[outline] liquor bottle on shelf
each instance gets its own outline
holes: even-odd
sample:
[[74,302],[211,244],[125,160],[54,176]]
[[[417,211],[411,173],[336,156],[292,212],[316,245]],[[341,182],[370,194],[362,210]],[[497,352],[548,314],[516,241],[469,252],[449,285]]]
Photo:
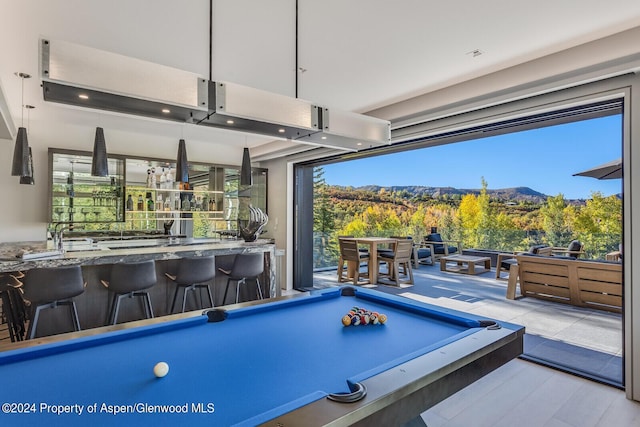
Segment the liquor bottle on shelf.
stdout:
[[142,194],[139,194],[137,201],[137,210],[140,211],[144,211],[144,200],[142,196]]
[[160,188],[166,188],[166,184],[167,178],[164,167],[163,169],[162,167],[162,172],[160,176]]
[[185,195],[182,201],[182,210],[185,211],[189,211],[191,208],[191,206],[188,195]]
[[149,188],[151,187],[151,169],[148,169],[147,172],[146,187]]
[[151,212],[155,210],[154,202],[150,191],[146,193],[146,198],[147,210]]
[[173,174],[172,176],[171,168],[169,168],[166,175],[166,180],[167,188],[172,188],[173,183],[174,179]]
[[203,206],[201,197],[198,196],[196,200],[196,205],[195,203],[196,209],[194,210],[198,211],[202,211],[203,210]]
[[208,207],[209,207],[208,202],[208,198],[206,193],[202,196],[201,205],[201,210],[205,211],[209,210]]
[[177,195],[176,194],[174,205],[174,209],[175,211],[179,211],[181,207],[180,204],[180,197]]
[[164,206],[163,201],[163,197],[161,193],[158,193],[156,199],[156,206],[155,206],[157,211],[162,211]]
[[171,203],[170,198],[171,197],[167,196],[164,202],[164,210],[167,211],[171,211]]
[[66,189],[68,197],[75,197],[73,185],[74,183],[74,179],[73,172],[70,172],[67,178],[67,189]]
[[150,188],[151,188],[155,189],[157,185],[157,181],[156,172],[155,168],[151,168],[151,177]]
[[131,194],[129,194],[126,203],[126,210],[129,211],[133,211],[134,207],[134,202]]

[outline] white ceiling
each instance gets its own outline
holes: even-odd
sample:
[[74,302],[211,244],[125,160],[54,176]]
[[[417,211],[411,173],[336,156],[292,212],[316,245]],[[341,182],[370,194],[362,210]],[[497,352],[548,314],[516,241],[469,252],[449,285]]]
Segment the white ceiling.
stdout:
[[[516,0],[452,0],[447,2],[432,0],[298,0],[298,56],[296,64],[295,0],[213,0],[213,79],[230,81],[292,96],[296,95],[296,76],[299,97],[331,107],[362,113],[503,69],[635,27],[640,26],[640,0],[543,0],[536,2]],[[127,149],[133,154],[146,154],[150,138],[158,141],[158,151],[175,144],[176,135],[218,147],[240,150],[245,144],[257,151],[292,143],[267,144],[271,139],[200,127],[108,114],[45,103],[39,86],[38,40],[42,37],[69,41],[209,76],[209,0],[174,1],[170,0],[0,0],[0,15],[4,17],[0,30],[0,83],[11,117],[17,128],[21,120],[21,100],[20,79],[13,74],[24,71],[34,76],[25,83],[25,103],[37,106],[30,114],[30,120],[45,139],[51,136],[60,146],[69,127],[93,129],[98,122],[128,136]],[[477,50],[483,53],[477,57],[471,53]]]

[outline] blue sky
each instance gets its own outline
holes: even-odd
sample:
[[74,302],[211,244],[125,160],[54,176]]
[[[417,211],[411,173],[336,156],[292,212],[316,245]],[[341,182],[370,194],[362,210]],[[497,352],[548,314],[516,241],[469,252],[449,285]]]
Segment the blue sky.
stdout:
[[562,194],[568,199],[589,198],[592,191],[598,191],[606,195],[622,193],[622,179],[600,180],[592,178],[571,176],[576,173],[619,158],[622,152],[622,115],[605,117],[458,143],[339,163],[324,166],[327,184],[359,187],[366,185],[395,186],[413,185],[477,189],[481,187],[481,177],[485,178],[489,189],[494,189],[524,186],[548,195]]

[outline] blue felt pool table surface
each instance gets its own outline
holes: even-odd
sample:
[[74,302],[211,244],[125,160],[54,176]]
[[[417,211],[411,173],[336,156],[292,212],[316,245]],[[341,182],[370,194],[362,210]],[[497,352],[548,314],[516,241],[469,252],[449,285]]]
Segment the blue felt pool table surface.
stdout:
[[[348,382],[358,382],[399,364],[482,330],[476,319],[431,309],[407,299],[357,288],[354,296],[342,296],[339,289],[332,289],[305,297],[225,311],[225,320],[212,322],[204,315],[35,347],[10,351],[0,354],[0,402],[4,404],[0,418],[1,425],[23,424],[72,425],[130,424],[147,425],[254,425],[336,392],[350,392]],[[354,305],[386,314],[388,319],[384,325],[342,326],[341,319]],[[161,361],[168,362],[170,369],[168,375],[157,379],[153,373],[154,364]],[[65,409],[83,413],[55,414],[46,405],[70,405]]]

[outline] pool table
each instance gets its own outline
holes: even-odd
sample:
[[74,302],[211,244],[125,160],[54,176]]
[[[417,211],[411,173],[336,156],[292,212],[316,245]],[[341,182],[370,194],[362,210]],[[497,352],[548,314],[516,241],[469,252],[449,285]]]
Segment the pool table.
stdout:
[[[0,425],[183,425],[232,426],[401,425],[418,417],[421,412],[522,353],[523,327],[500,323],[373,290],[347,286],[259,304],[239,304],[166,320],[137,322],[135,327],[119,327],[106,332],[57,341],[53,340],[0,353]],[[342,317],[355,306],[387,315],[385,324],[343,326]],[[168,362],[170,372],[162,378],[154,377],[153,366],[160,361]]]

